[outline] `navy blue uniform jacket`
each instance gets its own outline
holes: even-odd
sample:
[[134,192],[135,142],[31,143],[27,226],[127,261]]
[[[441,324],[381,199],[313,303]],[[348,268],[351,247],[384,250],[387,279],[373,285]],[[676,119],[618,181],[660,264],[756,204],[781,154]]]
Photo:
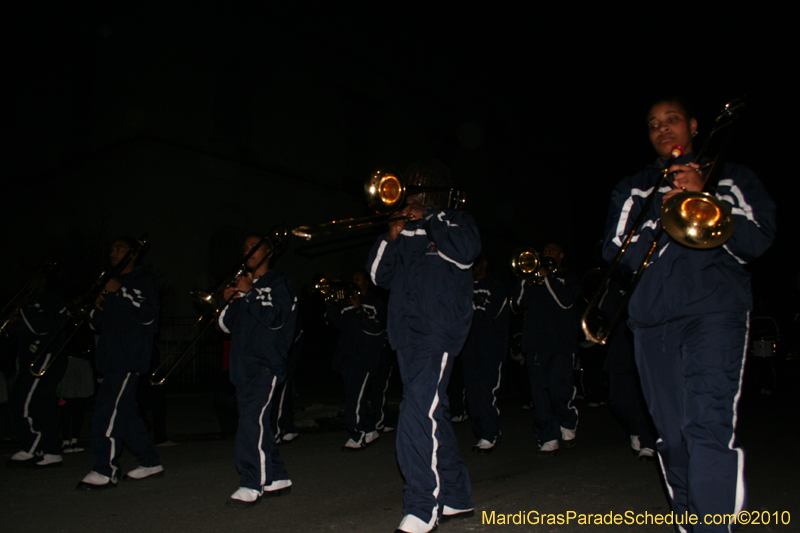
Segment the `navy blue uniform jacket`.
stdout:
[[[297,299],[290,282],[284,275],[274,271],[269,271],[260,278],[254,281],[252,289],[247,293],[235,299],[220,313],[217,326],[223,331],[231,334],[230,376],[233,384],[239,386],[243,385],[259,374],[265,373],[277,376],[277,384],[285,381],[288,352],[292,345],[297,319]],[[226,302],[221,298],[220,307]]]
[[145,373],[149,370],[153,347],[154,336],[157,331],[157,318],[159,303],[159,283],[154,275],[140,267],[136,267],[130,272],[121,276],[119,280],[121,287],[115,292],[106,294],[102,310],[96,308],[91,312],[92,319],[91,328],[99,333],[96,351],[96,366],[99,373]]
[[459,353],[469,330],[472,318],[473,280],[470,269],[481,248],[479,232],[471,216],[467,212],[450,209],[436,209],[427,207],[423,219],[409,222],[394,241],[387,240],[385,235],[376,242],[369,256],[367,270],[376,285],[390,290],[387,330],[391,346],[396,350],[420,344],[437,348],[455,355]]
[[575,353],[577,349],[578,315],[574,304],[580,292],[580,283],[563,268],[557,272],[549,274],[541,286],[524,279],[517,281],[512,292],[512,297],[518,306],[527,310],[523,330],[522,350],[526,353]]
[[474,313],[472,325],[463,351],[464,355],[472,354],[477,358],[496,359],[499,363],[505,358],[509,336],[509,322],[510,318],[507,294],[507,289],[499,279],[487,275],[481,281],[474,281],[473,288],[473,307]]
[[[771,244],[775,235],[776,207],[754,173],[741,165],[726,164],[717,189],[716,197],[730,205],[735,222],[734,235],[723,246],[704,250],[689,248],[677,243],[664,233],[629,303],[629,315],[634,322],[643,326],[650,326],[687,316],[726,311],[748,310],[752,308],[750,276],[743,266],[762,254]],[[613,259],[639,213],[646,198],[660,178],[663,161],[659,159],[643,171],[620,182],[613,192],[606,227],[603,255],[608,262]],[[632,271],[639,267],[660,226],[660,211],[663,195],[671,189],[665,184],[658,192],[642,227],[637,230],[621,263],[623,267]],[[686,154],[676,161],[682,164],[694,161],[694,154]]]
[[369,368],[376,367],[384,346],[387,308],[385,303],[370,292],[361,297],[361,305],[357,308],[352,305],[343,307],[332,305],[328,306],[326,312],[326,318],[330,324],[340,331],[340,336],[334,356],[333,370],[340,371],[361,368]]

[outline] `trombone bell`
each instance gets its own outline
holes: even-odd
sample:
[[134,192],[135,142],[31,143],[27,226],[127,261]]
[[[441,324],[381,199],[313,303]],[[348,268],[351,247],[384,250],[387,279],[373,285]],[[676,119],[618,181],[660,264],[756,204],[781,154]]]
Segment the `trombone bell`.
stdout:
[[664,229],[673,239],[686,246],[699,249],[707,249],[717,247],[725,243],[733,235],[734,223],[729,206],[708,192],[686,192],[678,193],[662,206],[661,219]]

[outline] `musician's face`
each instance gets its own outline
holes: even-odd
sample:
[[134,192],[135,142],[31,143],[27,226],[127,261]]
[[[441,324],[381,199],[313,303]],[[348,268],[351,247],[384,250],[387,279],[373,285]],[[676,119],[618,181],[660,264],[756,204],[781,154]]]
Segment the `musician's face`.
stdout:
[[130,248],[126,242],[121,240],[115,240],[111,247],[110,254],[110,261],[112,266],[116,266],[123,257],[129,252]]
[[669,159],[673,146],[678,145],[683,147],[685,153],[692,152],[692,138],[697,129],[697,121],[693,119],[687,120],[683,107],[676,103],[670,102],[661,102],[652,107],[648,115],[648,129],[651,142],[661,158]]
[[368,287],[368,280],[366,276],[363,272],[355,272],[352,277],[352,282],[357,285],[362,296],[367,293]]
[[556,264],[560,267],[561,262],[564,256],[564,254],[560,246],[554,243],[550,243],[545,246],[543,250],[542,255],[546,257],[550,257],[556,260]]
[[[258,248],[248,260],[245,265],[249,268],[254,269],[259,263],[263,264],[264,257],[267,255],[268,251],[266,244],[261,244]],[[257,236],[250,236],[245,240],[243,250],[243,255],[247,255],[252,250],[258,246],[262,239]]]

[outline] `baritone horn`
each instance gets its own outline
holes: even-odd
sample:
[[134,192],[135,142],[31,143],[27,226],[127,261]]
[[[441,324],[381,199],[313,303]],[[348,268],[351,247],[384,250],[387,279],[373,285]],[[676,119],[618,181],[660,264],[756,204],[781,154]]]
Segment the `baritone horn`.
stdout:
[[292,234],[309,240],[313,237],[332,234],[339,231],[369,227],[380,224],[384,224],[400,220],[407,220],[411,217],[397,216],[393,214],[404,207],[408,196],[420,193],[447,194],[447,206],[454,209],[462,207],[466,200],[465,192],[456,188],[418,185],[407,185],[399,173],[389,172],[378,170],[369,177],[364,186],[364,192],[369,207],[378,214],[359,218],[351,218],[319,224],[314,226],[301,226],[293,229]]
[[[190,294],[202,311],[201,316],[197,319],[188,332],[168,355],[150,375],[150,383],[154,386],[164,385],[168,377],[180,367],[189,362],[196,353],[193,349],[220,314],[232,301],[234,296],[220,305],[225,289],[234,285],[239,277],[255,271],[269,258],[281,252],[287,241],[288,232],[283,226],[279,225],[270,230],[244,257],[240,266],[229,276],[225,280],[216,291],[208,292],[197,290],[190,291]],[[271,251],[253,268],[246,267],[248,260],[260,249],[262,245],[266,245]]]

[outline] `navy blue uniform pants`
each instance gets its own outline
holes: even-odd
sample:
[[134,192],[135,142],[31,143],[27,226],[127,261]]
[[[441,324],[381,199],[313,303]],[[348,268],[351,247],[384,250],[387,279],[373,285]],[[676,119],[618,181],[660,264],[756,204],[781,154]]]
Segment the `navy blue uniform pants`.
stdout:
[[128,448],[143,467],[149,467],[161,465],[156,449],[148,437],[147,431],[137,408],[136,395],[139,375],[135,373],[106,373],[103,377],[103,381],[97,394],[95,410],[92,422],[92,452],[94,460],[93,470],[114,480],[119,479],[119,457],[124,446]]
[[735,430],[748,328],[748,312],[742,311],[688,317],[652,327],[643,327],[631,324],[634,334],[636,358],[644,394],[659,435],[657,447],[675,514],[687,512],[698,515],[701,524],[694,527],[684,526],[684,530],[697,532],[728,531],[727,525],[702,525],[703,515],[717,513],[736,513],[745,507],[744,452],[736,446]]
[[[66,370],[67,356],[63,355],[56,359],[42,378],[35,378],[30,371],[30,365],[34,358],[35,354],[20,358],[18,372],[9,396],[9,410],[14,436],[21,444],[21,449],[34,456],[37,452],[56,455],[61,454],[61,446],[58,437],[57,402],[56,395],[57,387]],[[39,371],[51,361],[52,353],[42,358],[35,370]]]
[[394,354],[386,349],[381,355],[375,375],[370,381],[369,387],[371,392],[369,393],[373,419],[375,423],[375,429],[379,430],[383,430],[387,423],[396,424],[387,420],[387,412],[386,395],[389,385],[394,365]]
[[454,360],[451,354],[428,347],[417,346],[398,350],[398,363],[403,384],[403,398],[400,409],[396,443],[398,462],[404,478],[404,515],[413,515],[433,527],[445,505],[455,509],[473,509],[469,476],[452,429],[448,398],[446,392]]
[[573,403],[576,392],[574,385],[573,370],[574,354],[568,353],[540,352],[538,353],[528,353],[526,357],[534,407],[534,419],[533,428],[540,446],[544,443],[561,438],[561,428],[575,430],[578,423],[578,412]]
[[239,411],[239,422],[235,441],[236,455],[236,465],[240,475],[240,486],[260,491],[275,481],[288,480],[288,475],[279,453],[274,433],[271,428],[271,411],[278,378],[266,373],[259,373],[247,383],[236,386]]
[[357,443],[364,444],[366,434],[375,430],[375,425],[370,414],[368,406],[369,384],[372,373],[365,368],[354,368],[342,371],[346,393],[345,414],[345,423],[350,434],[350,438]]
[[502,351],[499,357],[495,354],[473,351],[464,351],[460,357],[463,361],[463,366],[466,396],[470,414],[473,433],[476,438],[483,439],[495,444],[500,435],[499,412],[496,395],[500,385],[502,365],[502,356],[506,355]]

